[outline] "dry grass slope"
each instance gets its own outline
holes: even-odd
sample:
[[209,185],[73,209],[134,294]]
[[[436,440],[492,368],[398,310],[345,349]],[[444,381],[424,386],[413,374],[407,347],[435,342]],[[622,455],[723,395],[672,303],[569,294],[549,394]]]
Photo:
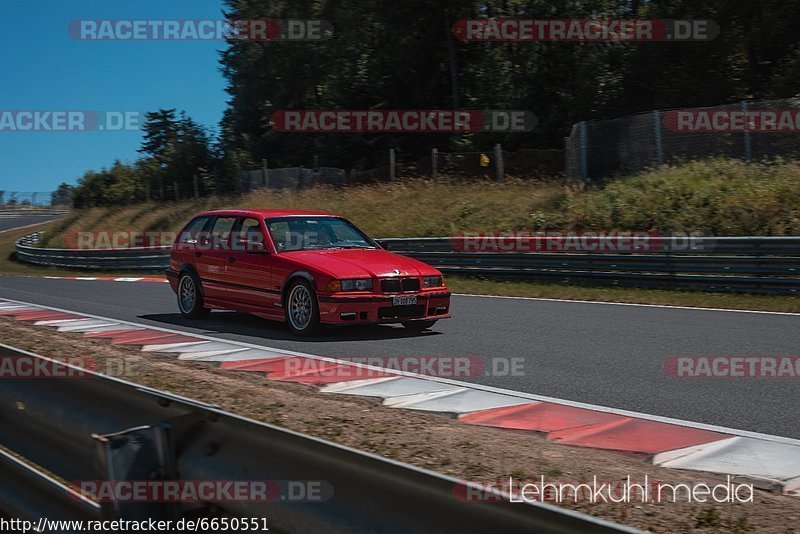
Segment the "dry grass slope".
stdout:
[[800,163],[749,164],[730,160],[713,160],[662,168],[631,178],[617,180],[600,187],[578,188],[551,181],[509,179],[504,181],[416,180],[341,188],[319,187],[302,190],[258,191],[239,197],[214,197],[175,203],[107,207],[76,211],[52,227],[42,245],[60,246],[64,232],[80,230],[177,230],[195,213],[203,210],[221,208],[266,208],[273,207],[326,210],[346,216],[375,237],[445,236],[461,231],[559,228],[653,230],[666,235],[672,232],[697,232],[709,235],[800,235]]

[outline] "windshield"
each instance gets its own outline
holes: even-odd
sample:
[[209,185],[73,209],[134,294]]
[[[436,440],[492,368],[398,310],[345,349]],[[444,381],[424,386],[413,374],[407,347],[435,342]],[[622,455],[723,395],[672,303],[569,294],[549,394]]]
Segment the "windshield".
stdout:
[[348,221],[337,217],[294,217],[268,219],[266,222],[268,230],[278,252],[317,249],[371,249],[378,248],[377,244],[364,233]]

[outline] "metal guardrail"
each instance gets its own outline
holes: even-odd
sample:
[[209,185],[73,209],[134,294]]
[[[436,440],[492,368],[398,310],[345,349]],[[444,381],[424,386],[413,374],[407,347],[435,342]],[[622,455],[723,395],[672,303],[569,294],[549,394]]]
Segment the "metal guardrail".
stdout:
[[647,252],[628,253],[596,252],[573,253],[567,252],[550,253],[546,252],[461,252],[469,247],[463,238],[402,238],[381,240],[389,250],[416,258],[436,267],[446,274],[472,275],[499,278],[518,278],[566,283],[585,283],[611,286],[795,295],[800,294],[800,237],[658,237],[651,240],[655,245]]
[[80,250],[36,247],[35,243],[41,238],[42,232],[37,232],[25,236],[16,242],[16,255],[19,260],[35,264],[54,267],[94,270],[127,270],[162,271],[168,266],[170,247],[146,248],[132,248],[121,250]]
[[[519,278],[556,282],[635,287],[800,295],[800,237],[675,237],[656,238],[657,249],[645,253],[493,252],[460,252],[464,247],[454,238],[396,238],[379,240],[388,250],[413,257],[435,266],[444,273],[501,278]],[[168,266],[169,246],[158,249],[94,250],[69,250],[34,247],[40,234],[32,234],[21,239],[16,246],[17,256],[20,260],[42,265],[70,268],[109,270],[162,270]]]
[[[281,532],[364,532],[385,533],[502,532],[595,533],[639,531],[545,504],[512,503],[498,494],[494,502],[471,502],[456,497],[467,491],[463,481],[221,411],[215,407],[125,381],[82,371],[83,375],[70,378],[20,378],[5,381],[0,391],[0,444],[25,459],[25,463],[6,453],[0,454],[0,510],[21,519],[101,519],[154,520],[184,517],[266,517],[271,530]],[[44,472],[66,481],[134,481],[151,480],[212,481],[321,481],[325,499],[298,502],[276,497],[270,502],[248,502],[228,499],[187,503],[96,503],[69,493],[67,487]],[[62,363],[0,344],[0,358],[26,357],[52,369],[69,367]]]

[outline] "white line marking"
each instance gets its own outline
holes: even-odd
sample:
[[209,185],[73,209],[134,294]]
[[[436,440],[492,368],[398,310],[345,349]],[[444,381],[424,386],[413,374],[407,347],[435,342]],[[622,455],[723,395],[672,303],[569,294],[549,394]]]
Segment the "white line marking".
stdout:
[[[452,296],[467,297],[496,298],[507,299],[570,303],[587,304],[597,304],[623,306],[646,307],[688,310],[726,312],[765,314],[779,315],[800,316],[800,312],[784,312],[734,309],[703,307],[699,307],[668,305],[633,303],[611,302],[582,300],[513,296],[471,294],[467,294],[453,293]],[[798,306],[800,306],[800,300],[798,300]],[[800,278],[797,283],[800,284]]]

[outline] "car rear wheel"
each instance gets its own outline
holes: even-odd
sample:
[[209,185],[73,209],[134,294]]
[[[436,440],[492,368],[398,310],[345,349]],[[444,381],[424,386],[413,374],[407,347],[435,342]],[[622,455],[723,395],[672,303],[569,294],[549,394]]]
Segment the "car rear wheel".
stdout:
[[402,322],[402,326],[412,331],[423,331],[432,327],[438,320],[421,320],[419,321],[410,321]]
[[315,293],[311,285],[306,280],[298,280],[290,286],[286,299],[285,306],[287,323],[290,329],[294,334],[302,336],[312,335],[318,330],[320,318],[318,305]]
[[204,307],[204,303],[199,281],[194,274],[186,272],[181,275],[178,284],[177,296],[179,309],[183,317],[192,319],[203,318],[207,317],[211,310]]

